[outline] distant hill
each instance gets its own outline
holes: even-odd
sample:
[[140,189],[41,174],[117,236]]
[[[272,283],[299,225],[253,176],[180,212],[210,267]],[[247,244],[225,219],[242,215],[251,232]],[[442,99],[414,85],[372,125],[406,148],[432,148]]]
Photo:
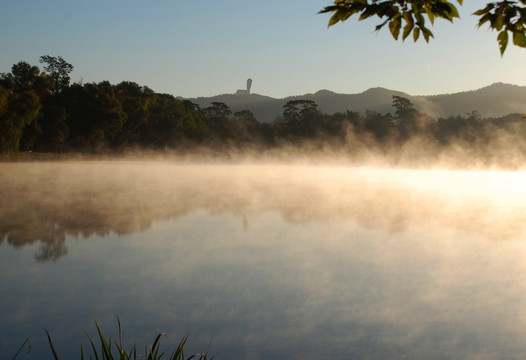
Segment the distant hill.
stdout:
[[[433,110],[440,116],[446,116],[470,113],[474,110],[478,111],[483,117],[497,117],[506,115],[512,113],[526,113],[526,87],[501,83],[495,83],[489,86],[476,90],[457,93],[432,96],[418,97],[414,97],[414,103],[416,107],[421,106],[420,111],[424,111],[427,105],[431,105]],[[432,114],[431,108],[429,113]]]
[[298,95],[279,99],[256,94],[226,94],[209,97],[203,97],[188,99],[198,104],[203,108],[208,107],[213,102],[222,102],[228,105],[233,112],[247,109],[253,112],[258,120],[265,122],[270,122],[283,113],[283,106],[290,100],[302,99],[313,100],[319,105],[319,109],[324,113],[331,114],[348,110],[363,113],[368,109],[382,113],[392,112],[392,95],[407,97],[412,102],[418,110],[437,118],[453,115],[464,115],[476,110],[484,117],[495,117],[502,116],[512,113],[526,113],[526,87],[500,83],[496,83],[477,90],[448,94],[428,96],[414,96],[398,91],[381,88],[372,88],[358,94],[341,94],[326,90],[321,90],[313,94]]

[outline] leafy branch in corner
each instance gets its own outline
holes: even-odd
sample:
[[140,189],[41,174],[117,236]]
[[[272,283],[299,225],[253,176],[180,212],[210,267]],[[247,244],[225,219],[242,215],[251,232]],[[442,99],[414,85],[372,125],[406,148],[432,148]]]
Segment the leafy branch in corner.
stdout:
[[[374,28],[379,32],[386,24],[394,39],[398,40],[402,32],[402,41],[411,35],[415,43],[422,36],[427,42],[434,37],[432,31],[426,26],[427,20],[433,25],[436,18],[444,19],[453,23],[454,19],[460,17],[457,9],[454,3],[446,0],[334,0],[334,4],[321,9],[320,13],[330,13],[329,27],[339,22],[344,22],[354,15],[358,15],[358,20],[362,20],[377,16],[383,21]],[[497,2],[488,3],[486,7],[472,14],[479,17],[478,28],[487,23],[491,29],[499,32],[497,39],[502,56],[506,49],[510,33],[513,40],[513,44],[520,47],[526,47],[526,0],[506,0]],[[460,5],[464,4],[462,0],[455,0]]]

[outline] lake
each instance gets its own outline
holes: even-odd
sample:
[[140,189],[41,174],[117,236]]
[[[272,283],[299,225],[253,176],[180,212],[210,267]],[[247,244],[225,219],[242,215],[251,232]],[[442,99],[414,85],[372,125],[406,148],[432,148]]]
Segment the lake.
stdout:
[[95,317],[106,335],[117,336],[117,316],[122,323],[125,344],[136,344],[140,352],[160,331],[168,334],[162,345],[172,349],[186,333],[190,334],[185,354],[208,351],[218,359],[517,359],[526,358],[526,172],[392,169],[327,165],[226,162],[136,161],[74,161],[35,163],[0,163],[0,358],[11,359],[22,345],[18,359],[52,358],[43,328],[49,330],[61,359],[80,359],[80,342],[87,348],[87,334],[96,338]]

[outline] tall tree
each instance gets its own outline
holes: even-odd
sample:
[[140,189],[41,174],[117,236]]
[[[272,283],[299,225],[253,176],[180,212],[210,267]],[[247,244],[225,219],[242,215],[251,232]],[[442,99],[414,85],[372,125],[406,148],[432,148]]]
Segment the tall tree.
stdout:
[[395,109],[395,115],[393,121],[394,125],[399,125],[403,121],[410,121],[418,113],[414,106],[410,100],[404,97],[393,95],[392,98],[393,100],[392,105]]
[[43,67],[48,73],[52,80],[51,92],[54,94],[60,93],[65,87],[69,86],[70,80],[69,74],[73,71],[74,67],[70,64],[66,62],[63,58],[59,56],[55,57],[53,56],[45,55],[40,57],[40,63],[47,64]]

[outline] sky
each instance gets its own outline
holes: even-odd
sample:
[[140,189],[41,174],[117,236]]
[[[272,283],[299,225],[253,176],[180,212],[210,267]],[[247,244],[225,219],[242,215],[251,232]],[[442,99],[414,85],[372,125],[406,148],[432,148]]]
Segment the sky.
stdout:
[[393,40],[387,28],[378,33],[373,30],[379,19],[358,21],[354,18],[328,28],[329,14],[317,14],[321,9],[331,4],[329,0],[98,0],[0,0],[0,72],[9,72],[13,64],[22,61],[42,67],[38,60],[41,55],[61,56],[74,66],[72,81],[87,83],[107,80],[114,84],[124,81],[132,81],[161,93],[190,98],[232,93],[245,88],[247,78],[253,79],[252,93],[278,98],[315,92],[324,89],[345,94],[357,94],[375,86],[402,91],[410,95],[432,95],[475,90],[499,81],[526,87],[526,50],[509,44],[505,54],[501,58],[496,39],[497,34],[486,27],[477,28],[477,17],[470,15],[490,1],[471,0],[458,7],[461,17],[452,24],[444,20],[437,20],[431,29],[436,37],[427,44],[422,39],[415,43],[409,37],[405,42]]

